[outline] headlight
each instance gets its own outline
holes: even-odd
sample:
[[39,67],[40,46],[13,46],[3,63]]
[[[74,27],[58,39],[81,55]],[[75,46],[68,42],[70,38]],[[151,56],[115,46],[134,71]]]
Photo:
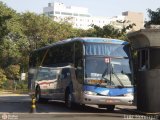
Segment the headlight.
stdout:
[[128,93],[123,95],[126,97],[134,96],[133,95],[133,93]]
[[97,93],[90,91],[84,91],[85,94],[90,95],[97,95]]

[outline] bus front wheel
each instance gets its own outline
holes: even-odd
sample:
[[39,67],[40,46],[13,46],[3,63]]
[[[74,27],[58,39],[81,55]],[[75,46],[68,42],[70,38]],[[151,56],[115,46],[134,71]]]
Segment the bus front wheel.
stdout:
[[37,87],[35,93],[35,98],[37,102],[39,102],[40,96],[40,89],[41,88]]
[[47,102],[48,100],[49,99],[42,98],[41,95],[41,91],[40,87],[38,87],[36,88],[35,97],[36,101],[40,103],[43,102]]
[[115,105],[107,105],[106,107],[108,111],[114,111]]

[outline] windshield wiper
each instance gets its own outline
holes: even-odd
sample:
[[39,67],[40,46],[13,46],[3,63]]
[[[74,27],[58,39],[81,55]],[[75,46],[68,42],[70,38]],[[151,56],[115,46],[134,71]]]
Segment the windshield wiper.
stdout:
[[[108,80],[111,86],[112,84],[112,74],[114,74],[118,81],[119,81],[120,85],[115,86],[119,88],[125,87],[124,86],[122,82],[115,72],[114,72],[112,64],[110,62],[110,72],[108,73],[108,67],[107,67],[102,75],[102,79],[104,79],[108,84]],[[105,76],[107,73],[110,75],[110,79],[105,78]],[[100,84],[99,83],[99,85],[100,85]]]
[[[108,73],[108,67],[107,66],[102,75],[102,78],[101,79],[108,83],[108,79],[107,78],[105,78],[106,73]],[[111,81],[110,81],[111,82]],[[111,83],[110,84],[111,84]]]
[[112,72],[115,76],[121,85],[121,86],[118,85],[117,87],[124,87],[123,83],[122,82],[115,72],[113,71],[113,67],[111,65],[112,69]]

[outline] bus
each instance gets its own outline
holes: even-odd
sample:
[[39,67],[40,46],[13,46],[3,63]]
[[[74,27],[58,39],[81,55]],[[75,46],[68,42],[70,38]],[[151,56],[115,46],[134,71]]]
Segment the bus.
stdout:
[[[32,94],[34,94],[37,100],[44,98],[56,100],[61,100],[65,101],[67,107],[72,108],[75,103],[83,105],[89,104],[90,105],[98,105],[99,108],[106,108],[109,110],[114,110],[115,105],[132,105],[133,101],[134,88],[133,85],[133,69],[131,60],[131,56],[130,47],[128,42],[116,39],[101,38],[91,37],[84,37],[80,38],[75,38],[64,40],[57,42],[45,47],[36,50],[31,53],[29,59],[28,86]],[[46,79],[39,79],[40,83],[38,84],[36,76],[39,74],[44,77],[46,73],[53,74],[57,77]],[[47,90],[47,86],[42,86],[40,85],[46,83],[48,84],[55,83],[56,80],[56,85],[51,85]],[[64,76],[68,75],[65,80],[64,81]],[[54,71],[51,73],[46,71]],[[45,82],[49,80],[49,83]]]

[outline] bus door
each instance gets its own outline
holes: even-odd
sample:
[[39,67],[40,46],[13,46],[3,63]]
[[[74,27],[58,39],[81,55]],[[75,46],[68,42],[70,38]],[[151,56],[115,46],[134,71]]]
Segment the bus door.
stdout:
[[47,86],[48,84],[47,88],[49,93],[48,93],[50,97],[50,98],[54,98],[52,99],[57,98],[56,95],[54,95],[56,92],[58,88],[59,90],[59,84],[58,86],[59,82],[58,84],[59,78],[59,76],[60,70],[56,69],[51,69],[49,72],[49,77],[48,82]]
[[57,97],[58,95],[59,99],[64,100],[65,92],[66,88],[69,84],[71,80],[71,73],[70,68],[63,68],[60,76],[60,80],[58,81],[59,89],[57,92],[58,92]]

